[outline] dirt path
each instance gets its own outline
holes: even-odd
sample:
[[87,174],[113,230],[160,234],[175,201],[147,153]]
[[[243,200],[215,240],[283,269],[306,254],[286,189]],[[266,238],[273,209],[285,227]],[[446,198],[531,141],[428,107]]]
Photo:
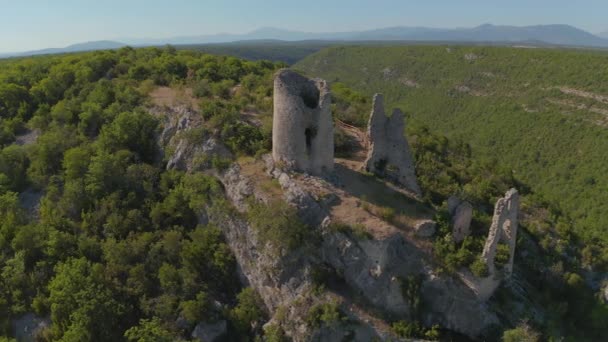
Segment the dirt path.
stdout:
[[356,169],[360,169],[364,161],[366,160],[369,148],[369,144],[366,133],[360,129],[354,126],[348,124],[340,120],[336,119],[336,128],[342,130],[345,134],[349,136],[354,144],[352,153],[347,160],[352,161],[352,165],[349,165],[350,168]]

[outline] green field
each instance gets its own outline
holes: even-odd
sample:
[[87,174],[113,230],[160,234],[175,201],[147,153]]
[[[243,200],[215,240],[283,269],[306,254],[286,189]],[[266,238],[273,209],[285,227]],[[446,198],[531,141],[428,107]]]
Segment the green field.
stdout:
[[537,196],[557,207],[563,218],[584,240],[597,239],[608,241],[608,178],[605,174],[608,170],[608,81],[608,53],[577,50],[483,47],[442,46],[356,47],[352,46],[326,49],[299,62],[295,67],[312,75],[347,84],[369,96],[376,92],[384,93],[389,103],[402,108],[408,113],[411,127],[423,125],[454,140],[460,140],[472,145],[475,158],[492,162],[513,170],[514,176],[529,185]]

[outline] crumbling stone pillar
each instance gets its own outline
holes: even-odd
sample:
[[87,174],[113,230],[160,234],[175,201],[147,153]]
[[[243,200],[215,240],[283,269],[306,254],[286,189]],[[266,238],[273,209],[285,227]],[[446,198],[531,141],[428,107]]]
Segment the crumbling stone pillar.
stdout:
[[448,200],[448,210],[450,215],[452,227],[453,239],[455,242],[459,242],[463,241],[466,237],[470,235],[470,227],[472,219],[473,211],[473,206],[468,202],[461,200],[455,196],[451,196]]
[[507,276],[512,273],[514,258],[518,225],[519,199],[519,195],[517,189],[511,189],[506,193],[505,197],[499,199],[496,203],[491,227],[489,233],[482,255],[483,260],[486,262],[489,271],[491,275],[495,274],[496,269],[494,261],[496,256],[497,249],[500,242],[505,242],[509,247],[509,259],[504,268],[504,272]]
[[333,122],[331,112],[331,98],[329,86],[326,81],[319,79],[309,79],[291,70],[282,69],[275,75],[274,86],[273,148],[272,156],[275,162],[282,164],[289,169],[320,175],[332,171],[334,164],[334,153]]
[[422,194],[416,178],[413,158],[410,151],[409,145],[405,137],[404,132],[405,124],[404,119],[404,115],[399,109],[395,109],[391,117],[387,117],[384,110],[384,103],[382,94],[375,94],[373,101],[373,109],[369,121],[367,135],[369,146],[368,156],[364,164],[365,170],[390,180],[403,186],[418,195]]

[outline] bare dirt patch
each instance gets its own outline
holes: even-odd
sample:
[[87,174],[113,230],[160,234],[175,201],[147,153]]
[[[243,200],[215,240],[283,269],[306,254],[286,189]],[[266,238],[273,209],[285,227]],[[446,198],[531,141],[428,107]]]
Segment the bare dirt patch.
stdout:
[[191,88],[180,88],[162,87],[158,87],[151,92],[150,95],[153,103],[158,106],[164,106],[173,107],[186,105],[196,110],[200,109],[199,108],[198,101],[193,95]]
[[17,136],[16,137],[15,144],[22,146],[24,146],[34,144],[40,134],[40,130],[29,130],[24,133]]
[[580,97],[591,99],[601,102],[605,104],[608,104],[608,96],[590,92],[567,87],[561,87],[557,88],[563,93],[565,94],[574,95]]

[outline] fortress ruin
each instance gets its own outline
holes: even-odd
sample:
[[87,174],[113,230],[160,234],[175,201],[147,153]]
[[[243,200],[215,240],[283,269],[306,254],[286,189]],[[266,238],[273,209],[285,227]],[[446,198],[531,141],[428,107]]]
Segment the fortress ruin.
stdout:
[[504,242],[508,245],[509,251],[509,258],[507,263],[504,267],[504,272],[508,277],[512,272],[513,267],[518,224],[519,198],[519,192],[515,189],[511,189],[506,193],[505,197],[499,199],[496,204],[494,214],[490,231],[483,250],[482,259],[486,262],[490,275],[494,275],[496,271],[495,260],[499,244]]
[[384,100],[382,94],[375,94],[373,101],[373,107],[368,126],[367,136],[370,146],[367,158],[364,164],[365,170],[372,173],[390,180],[403,186],[418,195],[422,193],[416,179],[413,158],[411,154],[409,145],[404,135],[405,122],[404,121],[404,114],[398,109],[394,109],[393,113],[391,117],[386,116],[384,108]]
[[286,69],[282,69],[276,74],[274,82],[273,150],[272,155],[275,162],[283,164],[284,168],[318,175],[322,175],[332,171],[334,164],[334,141],[333,122],[331,112],[331,96],[329,86],[326,81],[319,79],[309,79],[293,71]]

